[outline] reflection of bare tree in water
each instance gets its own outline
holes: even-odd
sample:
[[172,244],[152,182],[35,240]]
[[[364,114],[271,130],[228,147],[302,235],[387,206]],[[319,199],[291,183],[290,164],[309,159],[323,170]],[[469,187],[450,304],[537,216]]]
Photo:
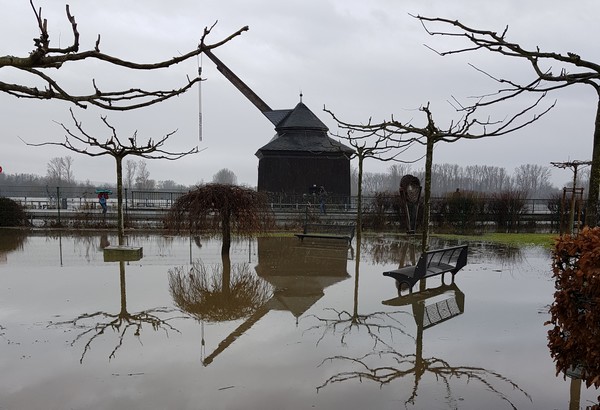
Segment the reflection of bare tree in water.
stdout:
[[154,331],[163,330],[167,336],[169,331],[180,332],[169,323],[175,316],[163,319],[158,315],[174,313],[175,309],[160,307],[149,309],[136,313],[127,312],[125,271],[125,262],[121,261],[119,265],[120,269],[120,300],[121,308],[118,313],[112,313],[101,311],[81,314],[74,319],[60,322],[51,322],[50,326],[74,325],[77,330],[82,330],[71,343],[71,347],[80,342],[85,344],[80,360],[81,364],[86,354],[91,348],[93,343],[108,330],[112,330],[117,336],[117,343],[109,355],[109,360],[115,357],[117,352],[122,346],[127,335],[132,333],[135,337],[140,338],[144,325],[150,325]]
[[[464,379],[468,382],[477,382],[487,390],[492,392],[514,409],[517,409],[508,395],[501,390],[499,383],[521,393],[531,401],[530,396],[514,382],[498,373],[480,367],[468,366],[453,366],[447,361],[436,357],[423,358],[423,336],[424,330],[460,314],[464,311],[464,295],[455,284],[442,286],[434,289],[426,289],[426,282],[421,280],[419,293],[403,296],[384,302],[384,304],[394,306],[412,305],[417,328],[415,340],[416,350],[414,354],[399,353],[391,344],[386,342],[380,337],[379,330],[385,329],[393,333],[394,329],[406,334],[400,327],[401,323],[388,313],[380,312],[369,315],[358,315],[358,270],[361,246],[358,242],[355,280],[354,305],[353,315],[346,312],[338,313],[338,319],[319,319],[335,332],[341,332],[343,343],[348,336],[353,327],[366,326],[369,335],[375,340],[375,346],[384,345],[385,349],[377,349],[358,357],[338,355],[324,359],[319,366],[333,362],[346,362],[357,366],[359,370],[352,370],[339,372],[330,377],[316,389],[319,390],[334,384],[352,380],[365,381],[372,381],[382,386],[407,376],[415,378],[410,396],[405,401],[405,406],[414,405],[418,395],[420,382],[426,373],[433,375],[444,387],[446,400],[453,410],[458,408],[458,401],[452,393],[451,380]],[[398,252],[393,260],[401,267],[411,263],[415,265],[415,256],[414,243],[404,242],[393,246],[385,247],[386,250],[394,249]],[[426,307],[425,301],[448,293],[450,290],[455,296],[455,300],[446,299]],[[431,308],[442,314],[437,317],[430,312]],[[443,312],[440,307],[445,307],[457,305]],[[392,324],[385,322],[392,318]],[[368,323],[375,320],[374,325]]]
[[[464,378],[470,383],[478,382],[489,391],[494,393],[507,403],[514,409],[517,409],[508,396],[494,385],[499,382],[503,383],[512,389],[520,392],[531,400],[530,396],[515,383],[498,373],[478,367],[464,366],[453,366],[447,361],[436,358],[423,358],[418,354],[402,354],[392,350],[385,351],[374,351],[357,358],[353,358],[345,356],[337,356],[326,359],[322,362],[338,360],[347,361],[357,365],[361,370],[341,372],[334,375],[327,379],[318,389],[324,388],[329,385],[350,380],[368,380],[378,383],[382,386],[407,376],[415,376],[415,382],[410,397],[405,401],[406,405],[410,404],[414,405],[417,397],[420,379],[428,371],[437,378],[444,386],[451,408],[458,408],[457,400],[452,396],[450,380]],[[384,365],[377,366],[374,361],[384,361]]]
[[363,245],[363,249],[367,255],[369,255],[375,264],[381,264],[398,263],[400,268],[406,266],[411,263],[414,264],[416,259],[416,244],[412,239],[414,238],[409,236],[396,240],[393,239],[375,238],[365,241]]
[[395,316],[399,314],[405,314],[405,312],[390,312],[380,311],[367,314],[360,314],[358,306],[359,298],[359,277],[361,254],[361,238],[357,237],[357,247],[355,261],[355,265],[353,305],[353,312],[331,308],[325,309],[326,311],[335,313],[333,318],[326,318],[314,315],[309,316],[317,319],[319,323],[307,329],[309,331],[323,329],[323,332],[317,342],[317,344],[324,339],[328,332],[340,335],[341,343],[345,345],[348,338],[354,330],[358,331],[365,330],[374,343],[374,348],[381,343],[386,346],[390,345],[385,341],[384,334],[389,335],[392,339],[394,333],[399,332],[406,335],[406,332],[402,329],[403,325]]

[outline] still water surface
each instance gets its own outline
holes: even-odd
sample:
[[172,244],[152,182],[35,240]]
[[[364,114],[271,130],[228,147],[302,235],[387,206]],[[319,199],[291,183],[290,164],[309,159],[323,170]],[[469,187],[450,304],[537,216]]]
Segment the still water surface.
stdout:
[[[131,262],[103,262],[103,247],[117,242],[113,235],[16,235],[1,232],[0,245],[0,409],[405,409],[553,409],[584,408],[592,404],[598,393],[595,389],[572,388],[572,381],[556,375],[546,342],[548,310],[553,294],[549,251],[542,248],[499,248],[483,243],[470,243],[469,264],[459,272],[454,285],[441,286],[440,277],[427,280],[428,291],[400,299],[393,280],[381,272],[409,264],[415,255],[410,244],[393,235],[365,239],[360,250],[327,241],[303,242],[294,237],[261,238],[236,242],[232,247],[230,275],[225,274],[218,240],[141,235],[128,237],[129,245],[144,247],[142,260]],[[456,245],[452,243],[432,243],[432,247]]]

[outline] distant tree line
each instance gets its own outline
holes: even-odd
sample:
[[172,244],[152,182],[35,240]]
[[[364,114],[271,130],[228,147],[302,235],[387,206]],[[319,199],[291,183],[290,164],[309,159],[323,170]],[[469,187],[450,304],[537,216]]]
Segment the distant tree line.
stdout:
[[[101,181],[80,181],[76,180],[73,167],[75,160],[70,156],[51,158],[46,165],[47,171],[45,177],[35,174],[15,173],[17,174],[0,173],[0,196],[4,195],[2,188],[8,188],[21,187],[22,189],[31,188],[33,193],[41,190],[47,190],[53,195],[55,188],[74,190],[93,193],[98,186],[112,186],[112,184]],[[124,164],[124,187],[129,190],[152,191],[156,190],[163,191],[177,191],[190,190],[192,186],[183,185],[171,179],[158,181],[152,178],[144,159],[138,160],[127,160]],[[223,168],[213,175],[212,182],[222,184],[237,185],[237,177],[233,171]],[[29,195],[26,191],[20,190],[25,195]],[[200,181],[197,185],[204,182]]]
[[[518,191],[524,193],[527,198],[533,199],[554,197],[560,190],[550,182],[551,171],[549,166],[545,166],[534,164],[526,164],[516,167],[512,174],[502,167],[483,165],[474,165],[464,166],[446,163],[444,164],[433,164],[432,175],[432,196],[441,197],[450,192],[454,192],[458,189],[462,191],[477,192],[483,194],[495,194],[506,191]],[[381,192],[396,192],[399,188],[400,180],[404,175],[411,174],[423,181],[424,175],[424,169],[412,170],[410,165],[405,164],[389,166],[387,173],[364,172],[363,177],[363,190],[365,195],[372,196]],[[583,170],[578,181],[578,186],[586,186],[589,170]],[[352,179],[353,191],[357,184],[357,170],[353,168]]]
[[[516,167],[512,174],[502,167],[483,165],[473,165],[465,166],[445,163],[433,165],[432,196],[441,197],[456,190],[492,194],[508,191],[524,192],[527,198],[538,199],[551,198],[559,193],[560,188],[553,186],[550,181],[551,172],[550,167],[534,164],[526,164]],[[69,156],[51,158],[47,164],[47,172],[45,176],[33,174],[14,174],[0,173],[0,187],[42,187],[81,188],[92,189],[103,182],[77,181],[73,169],[74,159]],[[189,190],[191,186],[184,185],[172,180],[158,180],[152,179],[145,160],[127,160],[124,165],[124,187],[129,190],[154,191],[152,190],[173,191]],[[372,196],[381,192],[394,192],[398,190],[401,178],[409,173],[423,181],[424,169],[412,170],[409,164],[396,164],[389,167],[386,173],[365,172],[363,176],[363,191],[366,196]],[[213,174],[212,183],[237,185],[237,177],[233,171],[224,168]],[[589,168],[583,168],[578,175],[578,187],[585,187],[589,178]],[[352,169],[352,188],[355,195],[357,183],[357,169]]]

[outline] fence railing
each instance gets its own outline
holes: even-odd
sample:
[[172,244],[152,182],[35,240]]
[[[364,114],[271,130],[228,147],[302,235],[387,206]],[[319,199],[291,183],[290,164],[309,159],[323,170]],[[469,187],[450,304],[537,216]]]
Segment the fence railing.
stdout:
[[[499,229],[510,229],[522,227],[549,226],[553,229],[568,219],[568,205],[555,198],[542,198],[530,199],[514,198],[504,203],[496,197],[468,199],[463,202],[449,201],[448,197],[432,198],[430,223],[437,227],[464,230],[496,224]],[[116,218],[117,209],[116,188],[102,186],[113,191],[107,202],[108,214],[103,217],[95,187],[32,187],[22,186],[10,187],[2,186],[0,190],[0,196],[9,197],[22,205],[28,212],[30,219],[44,225],[65,222],[75,226],[86,226],[92,223],[104,224]],[[294,194],[270,193],[267,198],[270,209],[275,212],[278,223],[299,222],[325,217],[339,221],[351,221],[355,216],[357,209],[357,197],[329,195],[320,198],[318,194]],[[185,190],[172,191],[124,189],[124,210],[127,223],[146,226],[152,220],[159,227],[167,212],[179,197],[189,191]],[[363,223],[374,229],[383,229],[387,226],[402,226],[407,224],[405,208],[399,201],[399,195],[379,195],[362,197]],[[585,200],[577,209],[582,211],[576,215],[575,222],[584,220]],[[419,210],[419,219],[423,213]]]
[[[12,186],[10,187],[0,187],[0,196],[9,197],[22,205],[25,209],[55,209],[80,210],[99,209],[98,196],[93,188],[66,187],[40,187]],[[134,190],[124,189],[124,208],[129,209],[169,209],[177,199],[187,191]],[[269,193],[268,200],[271,209],[279,211],[295,211],[315,208],[319,209],[322,198],[315,194],[299,194]],[[355,212],[357,207],[357,196],[345,196],[329,195],[323,200],[327,211],[336,212]],[[556,203],[551,199],[524,199],[523,213],[532,214],[550,214],[556,212]],[[363,208],[367,212],[381,206],[376,196],[363,196]],[[107,187],[114,192],[108,199],[108,208],[116,208],[116,187]],[[432,198],[432,209],[435,205],[444,198]],[[493,198],[481,199],[489,203]]]

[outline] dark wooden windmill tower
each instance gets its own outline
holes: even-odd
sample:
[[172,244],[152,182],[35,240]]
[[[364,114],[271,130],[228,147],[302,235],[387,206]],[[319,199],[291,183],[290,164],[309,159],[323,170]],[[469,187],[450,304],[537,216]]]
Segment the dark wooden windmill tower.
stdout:
[[292,109],[273,110],[259,97],[209,50],[203,51],[216,65],[218,70],[256,106],[271,122],[275,127],[276,135],[255,153],[259,160],[258,175],[258,190],[277,193],[300,194],[309,193],[311,187],[324,187],[328,194],[345,198],[350,197],[350,160],[353,150],[329,137],[327,126],[301,101]]

